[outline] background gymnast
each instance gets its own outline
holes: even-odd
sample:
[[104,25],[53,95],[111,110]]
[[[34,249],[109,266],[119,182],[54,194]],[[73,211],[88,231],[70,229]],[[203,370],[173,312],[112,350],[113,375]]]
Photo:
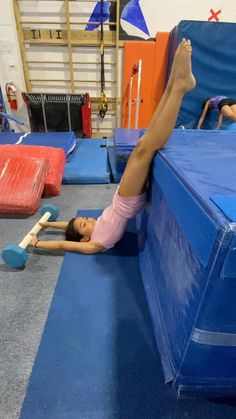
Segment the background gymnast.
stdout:
[[183,39],[179,45],[175,54],[169,79],[165,91],[159,104],[152,118],[147,131],[137,143],[128,161],[122,178],[113,198],[112,204],[103,211],[101,216],[97,220],[93,218],[80,217],[74,218],[68,222],[64,221],[46,222],[43,226],[44,228],[51,227],[64,230],[65,234],[66,240],[39,240],[36,235],[32,235],[32,239],[30,245],[36,248],[51,250],[59,250],[78,252],[86,254],[91,254],[103,251],[113,247],[121,238],[125,230],[128,219],[134,217],[144,206],[146,199],[146,187],[151,165],[157,151],[165,145],[171,134],[174,128],[183,97],[186,93],[194,88],[196,84],[191,67],[191,57],[192,49],[190,41]]
[[197,129],[200,129],[204,121],[207,114],[210,109],[217,109],[219,110],[219,114],[218,123],[216,129],[220,129],[223,119],[224,116],[230,119],[235,122],[236,122],[236,99],[225,97],[227,96],[222,96],[218,95],[220,96],[215,96],[210,98],[203,102],[202,107],[203,110],[200,118],[197,125]]

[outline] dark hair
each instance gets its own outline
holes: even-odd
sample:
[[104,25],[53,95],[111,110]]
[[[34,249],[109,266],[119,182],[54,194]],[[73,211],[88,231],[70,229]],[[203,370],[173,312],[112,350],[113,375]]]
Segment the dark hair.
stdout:
[[80,233],[75,230],[74,225],[75,217],[69,221],[67,228],[65,232],[65,236],[66,240],[71,241],[75,241],[79,242],[82,238],[83,237]]

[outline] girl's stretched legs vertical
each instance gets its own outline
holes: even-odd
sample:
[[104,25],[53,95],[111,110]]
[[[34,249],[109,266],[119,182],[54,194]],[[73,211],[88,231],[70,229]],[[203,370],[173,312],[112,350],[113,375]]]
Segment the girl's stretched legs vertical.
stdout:
[[186,41],[184,37],[176,50],[174,57],[168,82],[166,86],[165,90],[157,107],[151,119],[149,126],[149,128],[155,123],[162,111],[169,96],[174,80],[175,76],[176,68],[178,64],[179,53],[181,48]]
[[191,70],[191,50],[192,52],[190,41],[184,41],[181,45],[179,52],[178,62],[177,63],[174,78],[169,95],[160,113],[159,117],[152,121],[147,131],[140,141],[139,141],[129,159],[119,188],[119,194],[123,196],[135,196],[144,192],[151,164],[157,150],[164,146],[172,132],[175,125],[176,121],[183,97],[187,92],[195,87],[196,82]]

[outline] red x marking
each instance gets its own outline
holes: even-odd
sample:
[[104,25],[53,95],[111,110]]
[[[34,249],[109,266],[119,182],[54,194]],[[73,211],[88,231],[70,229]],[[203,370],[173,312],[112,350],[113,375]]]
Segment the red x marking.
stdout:
[[215,19],[216,22],[220,22],[219,21],[218,15],[222,12],[220,8],[216,13],[213,9],[210,9],[211,16],[208,18],[208,21],[210,21],[214,19]]

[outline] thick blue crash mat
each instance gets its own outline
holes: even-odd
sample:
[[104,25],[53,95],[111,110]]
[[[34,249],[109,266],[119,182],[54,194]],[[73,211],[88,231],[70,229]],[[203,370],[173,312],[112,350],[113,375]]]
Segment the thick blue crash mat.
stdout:
[[154,161],[147,208],[140,222],[140,238],[142,245],[140,256],[142,274],[153,322],[156,339],[160,353],[166,382],[171,382],[179,395],[236,396],[236,205],[236,133],[228,131],[205,131],[175,130],[166,147],[159,152]]
[[4,132],[0,134],[0,144],[14,144],[31,145],[46,146],[58,148],[62,148],[65,152],[67,157],[72,153],[75,147],[76,143],[76,138],[74,132],[51,132],[39,133],[33,132],[29,133],[15,132]]
[[110,167],[112,177],[112,181],[115,183],[119,183],[121,179],[122,175],[123,172],[118,172],[116,165],[116,155],[114,143],[113,139],[108,139],[106,140],[106,144],[108,155],[108,159]]
[[79,139],[75,149],[71,155],[69,161],[66,163],[64,172],[63,181],[64,184],[101,184],[110,183],[111,175],[108,160],[108,156],[105,139]]
[[133,150],[140,137],[141,129],[132,129],[118,128],[113,129],[113,137],[114,147],[113,151],[115,156],[116,168],[117,172],[122,174],[123,173],[129,157]]
[[[236,23],[231,23],[217,22],[219,23],[200,21],[188,21],[186,20],[179,23],[170,33],[170,51],[168,69],[169,74],[175,48],[183,37],[191,40],[193,48],[192,61],[193,71],[197,81],[196,88],[185,96],[177,120],[176,127],[183,125],[189,128],[196,128],[197,122],[201,113],[201,104],[207,99],[212,96],[219,95],[224,95],[230,97],[236,97],[235,69],[236,65],[236,52],[235,43]],[[211,129],[212,127],[207,118],[202,128]],[[226,124],[231,121],[225,121]]]
[[129,129],[117,128],[113,130],[113,138],[107,140],[106,145],[107,143],[108,156],[113,178],[114,182],[119,182],[126,166],[128,160],[133,150],[139,139],[143,136],[147,129]]

